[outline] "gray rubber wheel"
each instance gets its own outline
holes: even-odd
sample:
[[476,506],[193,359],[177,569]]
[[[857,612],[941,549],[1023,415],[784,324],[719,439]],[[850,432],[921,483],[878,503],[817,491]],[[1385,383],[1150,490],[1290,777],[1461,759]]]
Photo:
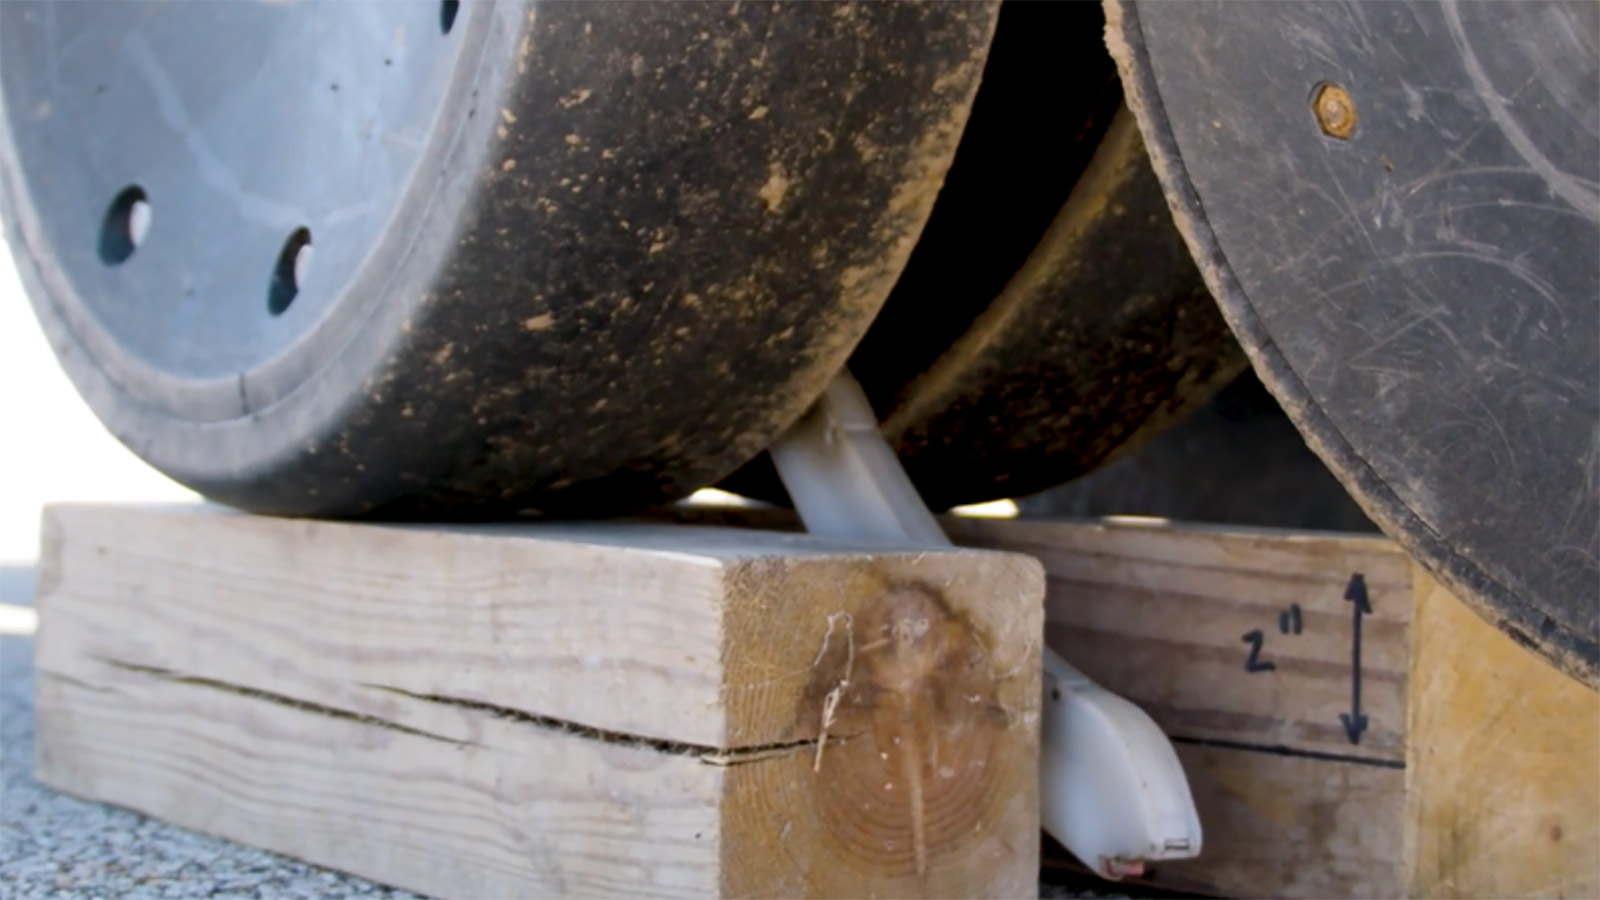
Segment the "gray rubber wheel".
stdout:
[[67,372],[109,429],[154,466],[215,499],[258,512],[319,515],[496,516],[520,512],[603,514],[671,498],[718,479],[763,448],[819,394],[878,312],[922,228],[965,123],[993,29],[997,5],[381,3],[269,4],[5,2],[0,9],[0,201],[25,286]]

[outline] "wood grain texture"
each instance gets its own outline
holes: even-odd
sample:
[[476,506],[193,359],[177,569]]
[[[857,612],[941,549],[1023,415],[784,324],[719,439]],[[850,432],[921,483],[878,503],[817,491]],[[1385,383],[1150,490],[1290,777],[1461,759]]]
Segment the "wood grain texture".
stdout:
[[456,716],[475,739],[459,740],[393,728],[151,673],[117,669],[85,678],[45,670],[37,678],[37,775],[45,784],[85,798],[114,803],[176,824],[434,896],[474,897],[647,895],[703,898],[717,894],[721,839],[719,806],[727,771],[691,756],[663,754],[649,747],[617,745],[498,719],[487,712],[460,711]]
[[[1382,538],[1145,523],[948,520],[947,527],[969,545],[1031,553],[1047,570],[1047,643],[1101,683],[1141,704],[1177,742],[1206,831],[1202,857],[1157,868],[1153,884],[1227,896],[1318,897],[1600,897],[1600,696],[1565,676],[1470,611],[1391,542]],[[1345,599],[1358,572],[1373,612],[1362,620],[1360,683],[1368,728],[1354,744],[1338,716],[1352,710],[1353,601]],[[1259,631],[1258,671],[1246,671],[1253,643],[1240,638]],[[1285,612],[1298,608],[1299,632]]]
[[[1036,555],[1047,570],[1047,643],[1093,679],[1142,706],[1171,735],[1180,739],[1242,743],[1264,749],[1282,748],[1396,763],[1403,762],[1412,563],[1393,543],[1381,538],[1129,523],[955,520],[949,526],[967,544]],[[1373,612],[1362,621],[1362,707],[1370,726],[1353,745],[1339,717],[1352,709],[1352,607],[1344,595],[1359,574]],[[1299,631],[1280,627],[1298,609]],[[1260,648],[1249,671],[1255,642],[1245,636],[1259,632]]]
[[1036,561],[1000,552],[844,547],[796,535],[646,525],[441,529],[263,519],[203,508],[56,507],[47,512],[40,584],[37,774],[53,787],[425,893],[459,896],[1025,896],[1036,890],[1038,813],[1035,794],[1042,580]]
[[1234,897],[1377,898],[1402,896],[1404,882],[1401,852],[1404,773],[1398,769],[1327,761],[1323,759],[1249,752],[1233,748],[1180,744],[1177,748],[1203,819],[1205,849],[1200,859],[1160,866],[1153,874],[1154,882],[1195,892]]
[[[54,784],[312,860],[445,895],[1026,896],[1034,891],[1037,816],[1032,793],[1038,630],[1048,605],[1048,642],[1093,677],[1146,707],[1174,736],[1206,828],[1203,856],[1154,871],[1154,884],[1227,896],[1579,897],[1600,895],[1600,699],[1476,618],[1385,539],[1144,523],[944,520],[958,542],[1037,556],[1050,580],[1044,605],[1037,566],[1014,556],[835,547],[797,534],[642,524],[540,529],[406,529],[257,520],[211,511],[54,509],[41,576],[40,773]],[[1351,711],[1354,666],[1351,578],[1359,573],[1373,612],[1362,619],[1361,704],[1369,726],[1353,744],[1339,717]],[[673,521],[792,527],[783,512],[673,511]],[[830,695],[836,697],[821,766],[814,752]]]
[[[1150,873],[1154,885],[1222,896],[1308,898],[1397,896],[1404,886],[1401,844],[1412,565],[1403,552],[1383,538],[1173,525],[1159,521],[1081,522],[950,520],[947,525],[964,543],[1033,554],[1045,564],[1047,575],[1047,643],[1091,677],[1143,707],[1175,739],[1202,821],[1205,848],[1198,859],[1160,865]],[[1353,744],[1339,716],[1352,710],[1353,602],[1344,598],[1359,573],[1373,611],[1363,619],[1362,704],[1370,726]]]
[[1413,694],[1407,776],[1407,848],[1410,896],[1437,898],[1583,898],[1600,896],[1600,697],[1478,617],[1420,571],[1412,670]]

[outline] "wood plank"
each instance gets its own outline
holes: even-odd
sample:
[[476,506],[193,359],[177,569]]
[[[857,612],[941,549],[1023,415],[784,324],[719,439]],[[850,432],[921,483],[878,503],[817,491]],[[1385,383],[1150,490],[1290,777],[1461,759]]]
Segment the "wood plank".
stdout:
[[[1200,859],[1160,866],[1147,881],[1155,886],[1226,896],[1600,897],[1600,696],[1548,666],[1470,612],[1413,564],[1398,546],[1381,537],[1190,525],[1151,519],[1051,521],[951,517],[942,520],[958,543],[1035,555],[1048,572],[1047,643],[1092,677],[1143,706],[1173,737],[1195,793],[1206,838]],[[1353,744],[1339,716],[1352,712],[1354,609],[1346,595],[1358,573],[1373,613],[1362,617],[1361,706],[1369,726]],[[718,521],[793,527],[790,516],[771,510],[709,512]],[[678,520],[700,521],[708,512],[683,511]]]
[[[143,547],[107,578],[91,541],[53,593],[91,598],[96,611],[74,629],[125,654],[40,677],[78,723],[57,768],[93,763],[164,798],[200,777],[214,802],[200,826],[231,818],[247,832],[278,830],[289,851],[308,859],[362,831],[360,816],[315,841],[306,810],[266,808],[256,795],[299,771],[307,734],[325,734],[331,756],[361,753],[309,794],[388,796],[370,826],[386,847],[445,847],[406,875],[468,885],[470,895],[511,895],[516,884],[567,895],[618,893],[614,871],[659,893],[816,895],[862,893],[859,869],[901,872],[879,894],[937,893],[905,886],[916,865],[903,765],[871,758],[892,736],[828,746],[821,779],[810,768],[821,704],[843,661],[826,615],[849,609],[855,626],[895,578],[920,579],[1012,645],[1025,639],[996,625],[1021,607],[986,592],[985,573],[964,565],[947,576],[918,553],[842,551],[799,535],[649,526],[455,531],[396,549],[393,533],[350,559],[355,577],[327,579],[350,549],[324,531],[285,540],[296,563],[255,579],[248,574],[283,559],[283,546],[257,547],[250,567],[206,557],[215,529],[198,525],[171,542],[147,519],[99,533],[98,547]],[[1596,896],[1600,886],[1600,700],[1474,617],[1381,538],[1127,522],[945,521],[962,543],[1038,555],[1049,573],[1048,641],[1094,677],[1145,706],[1174,736],[1200,806],[1207,846],[1200,860],[1159,867],[1154,884],[1231,896]],[[184,669],[140,641],[152,617],[187,650],[238,627],[264,631],[264,643],[227,652],[227,687],[292,684],[337,695],[365,744],[325,729],[328,714],[245,693],[266,711],[249,715],[221,688],[172,679]],[[1014,830],[988,841],[965,841],[943,826],[943,870],[992,871],[1030,845]],[[1338,716],[1352,711],[1354,604],[1344,597],[1359,572],[1373,613],[1362,618],[1362,710],[1370,724],[1353,745]],[[482,761],[521,753],[528,732],[568,742],[526,756],[596,779],[592,790],[552,789],[534,774],[545,767]],[[177,616],[140,566],[224,598]],[[615,575],[595,601],[641,618],[583,617],[584,560]],[[319,590],[330,605],[357,601],[403,625],[391,634],[315,609]],[[444,836],[402,830],[443,810],[474,810],[484,824]],[[833,733],[876,734],[895,706],[863,702]],[[219,706],[167,712],[172,728],[138,729],[140,703],[199,703],[199,695]],[[725,524],[793,528],[784,512],[713,512]],[[447,660],[477,639],[495,648],[498,673]],[[524,716],[545,693],[522,672],[564,682],[549,691],[562,715]],[[441,654],[410,662],[405,648],[437,630]],[[655,780],[679,792],[671,813],[649,805]],[[165,741],[204,749],[183,766],[152,766],[176,753]],[[714,853],[701,818],[706,796],[718,798]],[[667,665],[646,666],[651,639],[678,648]],[[996,799],[978,818],[1020,821],[1024,814]],[[325,634],[354,629],[359,641],[331,654]],[[587,656],[551,634],[564,626],[590,643]],[[602,711],[561,700],[584,690],[605,698]],[[264,594],[297,621],[251,611]],[[397,778],[418,786],[398,799],[375,788]],[[703,599],[704,616],[672,619],[671,610]],[[503,612],[499,644],[482,624],[491,609]],[[472,874],[451,874],[459,853],[478,854]],[[327,656],[312,667],[271,663],[278,657]],[[720,646],[721,670],[688,649]],[[478,543],[539,543],[545,555]],[[1030,894],[1031,873],[997,894]],[[985,795],[1025,803],[1009,783]],[[677,728],[676,715],[722,718]],[[1005,750],[969,751],[966,758],[1003,759]],[[640,706],[677,701],[674,717]],[[274,728],[301,743],[279,749]],[[581,824],[547,834],[565,816]],[[542,813],[522,818],[536,794]],[[671,516],[705,522],[702,511]]]
[[1153,875],[1153,883],[1181,886],[1190,891],[1237,897],[1361,898],[1401,896],[1404,886],[1401,854],[1404,772],[1396,768],[1245,751],[1234,748],[1181,744],[1177,746],[1205,826],[1203,858],[1161,866]]
[[[1405,889],[1404,798],[1414,564],[1394,543],[1380,537],[1177,524],[1159,520],[1000,520],[950,516],[941,520],[953,538],[964,545],[1031,554],[1044,564],[1047,577],[1046,642],[1092,678],[1142,706],[1174,738],[1201,815],[1205,848],[1200,858],[1156,867],[1146,883],[1183,891],[1242,897],[1399,896]],[[1358,574],[1372,612],[1362,617],[1361,709],[1369,724],[1353,744],[1339,716],[1352,712],[1354,602],[1344,598]],[[677,513],[679,521],[759,522],[770,527],[790,527],[779,511],[719,511]]]
[[1406,814],[1410,896],[1431,898],[1600,897],[1600,697],[1477,617],[1429,577],[1419,572],[1418,608],[1412,659],[1412,696]]
[[[1188,773],[1205,830],[1205,850],[1197,860],[1160,866],[1153,884],[1227,896],[1600,897],[1600,696],[1555,670],[1469,611],[1385,538],[1136,522],[1051,522],[948,519],[946,526],[966,544],[1034,554],[1046,564],[1048,643],[1098,681],[1141,704],[1173,736]],[[1338,716],[1352,711],[1354,611],[1346,593],[1358,572],[1373,612],[1362,618],[1360,697],[1370,725],[1354,745]],[[1248,669],[1252,630],[1261,632],[1256,672]],[[1280,617],[1298,607],[1301,628]]]
[[[47,511],[39,588],[37,775],[50,786],[378,880],[438,895],[1027,896],[1036,890],[1038,813],[1035,792],[1042,578],[1036,561],[1004,553],[844,547],[803,536],[661,526],[417,528],[267,519],[202,508],[57,507]],[[817,753],[826,708],[831,740]]]
[[46,671],[37,678],[37,773],[44,783],[83,797],[114,803],[181,825],[434,896],[478,897],[623,895],[644,888],[651,896],[706,897],[717,892],[720,801],[727,769],[705,765],[697,758],[522,727],[486,714],[460,713],[475,738],[460,740],[327,714],[282,702],[124,669],[88,680]]
[[[959,520],[948,523],[965,544],[1032,553],[1047,569],[1047,643],[1091,677],[1146,709],[1176,742],[1203,822],[1204,851],[1196,860],[1163,864],[1150,873],[1150,884],[1235,897],[1395,897],[1404,887],[1401,841],[1412,563],[1393,543],[1378,538],[1175,525],[1158,521],[1091,522]],[[1363,617],[1362,702],[1370,726],[1353,744],[1339,716],[1352,710],[1353,602],[1344,598],[1358,574],[1373,612]]]
[[[1410,559],[1391,541],[1363,536],[1289,534],[1264,530],[1205,528],[1136,523],[964,520],[949,525],[967,544],[1034,554],[1047,567],[1047,642],[1092,678],[1142,706],[1174,738],[1277,748],[1399,763],[1403,760],[1412,575]],[[1352,710],[1353,603],[1344,598],[1359,577],[1372,611],[1362,622],[1361,702],[1369,726],[1353,744],[1340,717]]]

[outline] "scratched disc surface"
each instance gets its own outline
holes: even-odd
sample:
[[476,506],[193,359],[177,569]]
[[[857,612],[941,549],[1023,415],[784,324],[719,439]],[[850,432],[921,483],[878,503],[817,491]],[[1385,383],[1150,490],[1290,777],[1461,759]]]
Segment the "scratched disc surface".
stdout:
[[1484,617],[1591,687],[1600,683],[1600,197],[1600,6],[1592,3],[1138,3],[1108,3],[1109,40],[1165,190],[1203,273],[1262,378],[1311,445],[1373,519]]
[[0,198],[19,271],[63,366],[107,426],[147,461],[212,498],[255,511],[284,514],[479,517],[545,513],[599,516],[683,495],[736,469],[805,410],[871,323],[922,228],[961,134],[989,46],[998,4],[479,3],[433,2],[312,3],[2,2],[0,8]]

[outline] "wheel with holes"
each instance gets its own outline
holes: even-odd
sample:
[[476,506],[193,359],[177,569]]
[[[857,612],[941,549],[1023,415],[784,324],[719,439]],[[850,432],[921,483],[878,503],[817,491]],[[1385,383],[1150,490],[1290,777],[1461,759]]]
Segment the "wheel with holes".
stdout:
[[527,511],[600,514],[670,498],[716,480],[759,451],[818,394],[877,313],[925,220],[964,124],[990,40],[997,6],[443,3],[221,4],[0,3],[0,202],[23,281],[65,369],[109,428],[148,462],[212,498],[251,510],[278,514],[488,516]]
[[[1010,4],[1003,6],[973,114],[934,212],[886,306],[849,362],[923,498],[936,508],[1030,494],[1076,478],[1179,421],[1245,368],[1245,357],[1204,286],[1170,214],[1103,42],[1104,20],[1099,4]],[[729,480],[730,489],[772,499],[784,496],[768,460],[761,458]]]

